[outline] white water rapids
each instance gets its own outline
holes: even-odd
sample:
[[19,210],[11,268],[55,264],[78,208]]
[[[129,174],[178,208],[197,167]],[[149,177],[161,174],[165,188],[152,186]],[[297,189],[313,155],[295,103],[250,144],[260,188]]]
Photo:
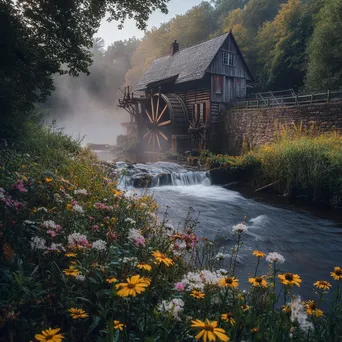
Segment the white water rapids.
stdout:
[[[244,245],[240,252],[239,265],[237,272],[241,279],[247,279],[248,272],[253,273],[256,260],[251,254],[254,249],[262,250],[267,253],[275,251],[283,255],[286,261],[280,267],[282,271],[288,271],[298,273],[303,279],[302,287],[297,291],[304,296],[312,295],[312,283],[317,280],[330,280],[330,272],[334,266],[342,266],[342,219],[332,220],[320,218],[311,213],[294,208],[286,208],[282,206],[270,205],[245,197],[238,192],[229,190],[219,186],[212,186],[206,172],[188,171],[181,166],[173,163],[157,163],[153,164],[138,164],[131,166],[130,170],[126,169],[126,176],[122,177],[120,185],[132,189],[133,179],[136,175],[148,174],[152,181],[149,188],[144,190],[136,189],[134,191],[146,191],[155,197],[159,205],[159,214],[162,218],[166,210],[168,222],[177,228],[181,220],[185,218],[189,210],[199,221],[197,229],[198,234],[214,240],[221,247],[222,251],[228,253],[234,241],[232,226],[242,221],[245,215],[249,230],[244,237]],[[260,267],[260,271],[267,272],[267,265],[264,261]],[[123,169],[128,165],[122,164],[118,167]]]

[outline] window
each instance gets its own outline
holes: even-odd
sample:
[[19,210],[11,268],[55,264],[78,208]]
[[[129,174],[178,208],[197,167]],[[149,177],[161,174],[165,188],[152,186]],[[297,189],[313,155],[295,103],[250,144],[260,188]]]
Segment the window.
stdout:
[[223,63],[224,65],[233,66],[234,62],[234,55],[233,53],[225,52],[224,50],[223,55]]
[[215,75],[213,77],[213,89],[216,94],[221,94],[223,90],[223,76]]

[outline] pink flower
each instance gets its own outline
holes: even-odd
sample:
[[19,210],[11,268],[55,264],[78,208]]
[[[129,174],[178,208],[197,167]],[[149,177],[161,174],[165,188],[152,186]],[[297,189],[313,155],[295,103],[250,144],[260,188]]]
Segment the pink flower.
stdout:
[[57,230],[55,231],[60,231],[62,229],[60,225],[57,224],[55,229]]
[[98,231],[99,230],[99,226],[98,225],[94,225],[91,227],[94,231]]
[[179,282],[175,284],[175,289],[180,292],[183,292],[185,288],[183,283],[181,282]]
[[27,193],[25,192],[29,192],[28,191],[25,187],[22,180],[21,180],[17,182],[18,183],[13,186],[13,187],[19,191],[22,192]]
[[53,239],[56,235],[56,232],[52,230],[48,230],[47,232]]
[[93,221],[94,219],[94,217],[90,216],[89,217],[90,221]]
[[144,247],[145,245],[145,241],[144,237],[140,236],[135,239],[135,244],[136,246],[140,246]]

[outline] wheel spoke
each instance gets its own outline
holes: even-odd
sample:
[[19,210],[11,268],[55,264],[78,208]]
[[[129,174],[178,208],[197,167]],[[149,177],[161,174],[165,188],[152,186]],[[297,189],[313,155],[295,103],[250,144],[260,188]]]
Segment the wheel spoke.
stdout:
[[164,122],[163,122],[159,124],[158,123],[158,127],[164,126],[170,124],[171,124],[171,120],[169,120]]
[[150,144],[153,134],[154,133],[150,131],[151,134],[149,135],[148,144]]
[[151,102],[152,116],[153,121],[152,122],[155,120],[154,105],[153,97],[151,94]]
[[158,117],[156,121],[159,122],[162,116],[165,112],[168,107],[168,105],[166,104],[161,113]]
[[159,88],[158,99],[157,100],[156,113],[155,111],[156,115],[156,120],[158,115],[159,109],[160,99],[161,93]]
[[168,137],[163,133],[160,131],[157,132],[164,138],[164,139],[168,141]]
[[161,150],[161,146],[159,138],[157,133],[156,135],[157,142],[158,144],[160,152]]
[[152,136],[152,151],[155,152],[155,133],[153,133]]
[[150,121],[150,123],[153,123],[153,121],[148,111],[147,110],[146,108],[145,111]]
[[143,137],[144,138],[148,136],[151,132],[152,131],[148,131]]

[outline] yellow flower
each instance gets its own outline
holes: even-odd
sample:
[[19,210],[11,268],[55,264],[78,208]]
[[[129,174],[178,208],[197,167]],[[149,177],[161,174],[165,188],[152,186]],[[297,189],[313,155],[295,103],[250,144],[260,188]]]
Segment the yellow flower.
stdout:
[[330,273],[334,280],[339,281],[337,280],[342,280],[342,268],[337,266],[335,268],[334,266],[334,271]]
[[292,312],[291,311],[291,306],[289,305],[283,305],[282,311],[288,313]]
[[243,304],[241,307],[241,308],[243,311],[244,312],[249,311],[250,308],[251,307],[246,304]]
[[252,284],[255,287],[266,287],[264,288],[268,287],[268,284],[266,280],[265,281],[265,276],[259,276],[261,277],[250,278],[249,277],[248,282]]
[[221,315],[221,319],[224,321],[229,323],[233,326],[235,323],[235,321],[232,313],[230,311],[229,313],[223,314]]
[[300,287],[300,284],[302,281],[299,275],[288,272],[287,273],[280,275],[278,275],[278,277],[283,285],[292,287],[294,285]]
[[73,276],[75,277],[79,275],[79,271],[78,270],[73,267],[75,266],[69,266],[69,268],[68,269],[64,269],[63,272],[65,275],[69,276]]
[[197,299],[203,299],[205,296],[205,294],[199,291],[193,290],[191,291],[193,292],[189,295]]
[[217,327],[217,321],[209,321],[207,318],[205,322],[204,322],[200,320],[196,319],[198,320],[193,320],[192,323],[191,327],[194,328],[198,328],[202,330],[195,336],[196,341],[197,340],[201,339],[205,342],[210,341],[216,341],[218,337],[219,341],[229,342],[229,337],[225,334],[225,330]]
[[150,271],[152,270],[152,267],[151,266],[147,264],[142,262],[143,263],[139,263],[137,266],[138,268],[143,270]]
[[110,284],[114,283],[118,281],[115,277],[110,277],[106,279],[106,282]]
[[130,278],[127,278],[127,283],[120,283],[116,285],[116,289],[119,290],[117,293],[120,297],[124,297],[131,296],[135,297],[138,294],[140,294],[146,290],[146,289],[150,284],[150,280],[145,278],[141,278],[140,275],[135,275]]
[[55,179],[46,177],[45,180],[46,183],[49,183],[53,181]]
[[69,257],[75,257],[78,255],[75,253],[69,252],[64,254],[66,255],[64,256]]
[[251,329],[251,333],[254,334],[258,332],[260,330],[256,327]]
[[234,277],[227,277],[220,279],[218,284],[223,287],[229,287],[234,288],[238,287],[239,283],[238,279]]
[[71,204],[67,204],[66,207],[67,210],[71,211],[73,209],[73,205]]
[[323,290],[329,290],[332,286],[329,282],[325,281],[316,281],[314,284],[315,287]]
[[120,322],[119,320],[115,320],[113,321],[114,325],[114,329],[122,331],[124,329],[125,325],[121,323]]
[[319,317],[323,316],[323,311],[317,308],[315,301],[311,300],[305,304],[305,307],[308,314],[314,316]]
[[45,330],[43,330],[41,334],[37,334],[35,335],[35,339],[42,342],[62,342],[62,338],[63,340],[64,338],[63,334],[58,334],[58,333],[60,330],[60,328],[52,329],[53,328],[49,328]]
[[171,258],[167,258],[165,254],[161,253],[158,250],[152,253],[152,254],[156,260],[159,264],[163,263],[167,266],[170,266],[174,264],[173,260]]
[[256,250],[254,250],[252,254],[257,257],[260,258],[264,258],[266,255],[264,252]]
[[82,309],[72,308],[68,310],[70,316],[74,319],[86,318],[90,316]]

